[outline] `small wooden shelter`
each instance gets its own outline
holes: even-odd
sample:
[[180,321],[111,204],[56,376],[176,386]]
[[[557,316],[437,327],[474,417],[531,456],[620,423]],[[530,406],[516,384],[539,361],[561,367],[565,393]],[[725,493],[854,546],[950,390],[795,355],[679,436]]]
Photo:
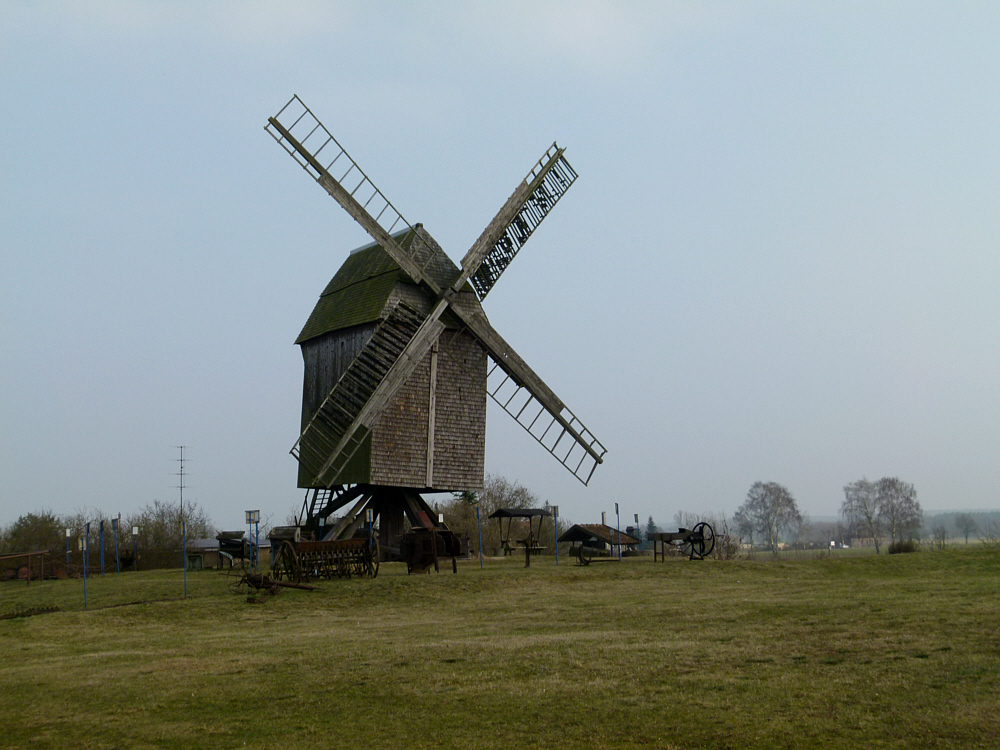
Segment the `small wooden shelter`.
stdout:
[[[539,541],[541,533],[542,519],[553,515],[549,508],[521,509],[508,509],[500,508],[490,514],[489,519],[497,519],[504,556],[511,554],[516,550],[516,546],[511,541],[512,527],[515,519],[527,520],[527,535],[523,538],[514,540],[515,544],[519,544],[525,549],[527,566],[531,554],[541,554],[544,550]],[[503,519],[507,519],[506,533],[504,530]],[[533,524],[536,518],[538,519],[537,530]]]
[[620,531],[605,524],[576,524],[561,535],[558,541],[562,543],[569,543],[614,554],[618,546],[623,551],[636,551],[641,543],[640,539]]

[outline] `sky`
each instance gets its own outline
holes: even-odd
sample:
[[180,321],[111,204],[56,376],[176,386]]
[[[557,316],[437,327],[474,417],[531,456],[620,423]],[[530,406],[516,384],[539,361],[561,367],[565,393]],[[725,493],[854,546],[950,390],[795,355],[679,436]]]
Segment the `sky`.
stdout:
[[635,513],[667,527],[675,512],[733,513],[755,481],[779,481],[811,517],[836,515],[848,482],[894,475],[914,484],[925,510],[1000,508],[1000,293],[1000,54],[1000,5],[990,2],[259,2],[7,2],[0,11],[0,524],[31,511],[129,513],[155,500],[176,502],[180,446],[186,447],[185,492],[221,528],[240,528],[245,508],[282,522],[302,501],[290,449],[298,435],[303,362],[293,342],[324,287],[348,253],[369,238],[262,129],[294,93],[306,102],[410,222],[420,222],[458,261],[536,160],[556,139],[580,177],[513,262],[483,305],[493,325],[607,447],[606,459],[586,488],[490,402],[485,469],[525,485],[572,522],[595,522],[619,502],[623,526]]

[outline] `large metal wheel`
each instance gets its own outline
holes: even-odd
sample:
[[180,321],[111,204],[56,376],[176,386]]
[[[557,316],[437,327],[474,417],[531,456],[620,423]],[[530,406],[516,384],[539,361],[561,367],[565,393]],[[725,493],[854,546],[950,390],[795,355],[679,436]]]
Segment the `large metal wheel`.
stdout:
[[593,548],[589,548],[582,544],[580,545],[578,552],[578,558],[581,565],[589,565],[593,557]]
[[369,541],[366,554],[366,562],[367,574],[372,578],[376,578],[378,574],[380,561],[380,550],[377,536],[372,535]]
[[283,579],[294,582],[299,582],[300,575],[299,568],[298,559],[293,546],[290,542],[284,540],[278,549],[277,554],[272,560],[272,575],[277,580]]
[[711,525],[706,522],[700,522],[692,529],[691,550],[691,559],[697,558],[702,560],[709,555],[714,550],[715,542],[715,537],[714,530]]

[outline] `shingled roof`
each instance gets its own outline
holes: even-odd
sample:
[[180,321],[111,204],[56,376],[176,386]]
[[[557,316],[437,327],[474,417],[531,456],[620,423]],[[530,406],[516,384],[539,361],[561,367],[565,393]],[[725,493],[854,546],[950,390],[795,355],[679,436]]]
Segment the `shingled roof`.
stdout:
[[[397,283],[416,284],[381,246],[373,242],[351,252],[339,270],[328,284],[295,342],[299,344],[332,331],[378,321],[384,313],[386,303]],[[430,244],[432,256],[424,271],[441,286],[447,286],[460,271],[419,224],[413,230],[407,229],[392,235],[403,251],[409,251],[419,233],[425,248]],[[462,291],[477,299],[470,284],[466,283]],[[445,322],[451,322],[453,316],[446,314]]]
[[[387,300],[397,282],[414,283],[378,243],[371,243],[352,252],[321,294],[320,298],[295,342],[297,344],[335,330],[376,321],[380,316]],[[394,235],[398,243],[408,245],[414,233],[408,230]]]

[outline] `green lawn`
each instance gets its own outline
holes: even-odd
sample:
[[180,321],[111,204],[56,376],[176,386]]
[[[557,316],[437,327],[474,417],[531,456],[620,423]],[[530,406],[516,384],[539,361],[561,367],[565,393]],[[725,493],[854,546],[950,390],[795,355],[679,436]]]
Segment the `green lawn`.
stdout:
[[[401,565],[384,565],[378,579],[321,582],[319,592],[287,591],[258,606],[228,592],[226,577],[216,572],[188,573],[189,597],[183,601],[181,571],[98,576],[88,580],[89,611],[84,611],[80,580],[0,584],[0,615],[30,606],[59,606],[65,611],[0,621],[3,746],[12,748],[121,747],[228,748],[232,747],[509,748],[697,748],[1000,747],[1000,552],[972,546],[938,553],[725,562],[635,559],[580,568],[567,559],[535,558],[527,571],[519,560],[462,563],[458,572],[408,577]],[[127,606],[99,607],[150,599],[168,600]]]

